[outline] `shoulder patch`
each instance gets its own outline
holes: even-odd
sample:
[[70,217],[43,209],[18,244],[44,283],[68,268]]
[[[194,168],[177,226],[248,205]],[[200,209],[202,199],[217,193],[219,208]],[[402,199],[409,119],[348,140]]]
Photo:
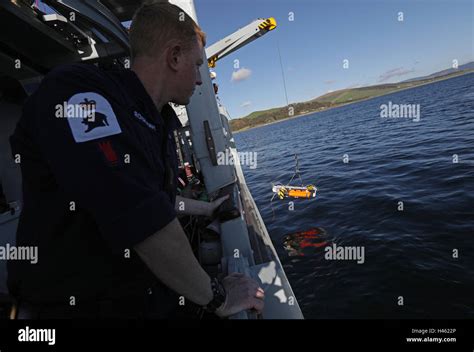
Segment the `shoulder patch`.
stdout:
[[84,142],[121,133],[122,132],[116,116],[109,102],[104,97],[97,93],[93,92],[85,92],[73,95],[66,104],[64,111],[74,138],[77,143]]

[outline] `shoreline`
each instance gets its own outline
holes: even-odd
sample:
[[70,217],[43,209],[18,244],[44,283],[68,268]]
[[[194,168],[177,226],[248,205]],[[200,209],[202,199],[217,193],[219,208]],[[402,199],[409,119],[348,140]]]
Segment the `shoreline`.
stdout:
[[268,123],[235,131],[230,131],[234,134],[243,132],[262,127],[275,124],[286,121],[306,116],[311,114],[315,114],[319,113],[344,106],[361,102],[369,100],[375,98],[406,90],[415,88],[431,84],[458,77],[474,73],[474,70],[456,75],[439,79],[431,82],[422,83],[411,87],[407,87],[399,89],[389,92],[383,94],[377,95],[351,102],[344,103],[339,105],[323,109],[324,110],[310,112],[290,117]]

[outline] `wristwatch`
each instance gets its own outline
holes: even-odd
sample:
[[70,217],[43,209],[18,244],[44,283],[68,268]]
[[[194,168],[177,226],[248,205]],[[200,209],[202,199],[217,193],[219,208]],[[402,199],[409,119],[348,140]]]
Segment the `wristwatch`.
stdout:
[[203,307],[207,312],[213,313],[225,302],[226,298],[226,293],[224,288],[217,278],[213,278],[212,280],[211,278],[211,285],[213,293],[213,298],[207,305]]

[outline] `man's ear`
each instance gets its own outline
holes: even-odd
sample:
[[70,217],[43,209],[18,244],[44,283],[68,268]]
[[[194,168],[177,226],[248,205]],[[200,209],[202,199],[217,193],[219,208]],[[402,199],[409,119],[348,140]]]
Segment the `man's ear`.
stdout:
[[165,56],[167,65],[171,70],[176,72],[180,69],[184,59],[183,52],[183,48],[181,44],[177,42],[173,42],[172,44],[167,47]]

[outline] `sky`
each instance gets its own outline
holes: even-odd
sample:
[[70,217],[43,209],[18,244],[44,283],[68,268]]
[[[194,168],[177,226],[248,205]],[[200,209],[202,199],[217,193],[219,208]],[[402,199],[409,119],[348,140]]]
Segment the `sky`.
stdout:
[[[283,79],[285,77],[288,103],[302,102],[340,89],[386,83],[392,83],[426,75],[452,67],[454,59],[460,65],[474,61],[474,0],[194,0],[199,25],[207,33],[207,47],[259,18],[275,17],[277,28],[219,61],[214,69],[217,76],[215,81],[219,86],[219,98],[230,114],[231,119],[243,117],[255,111],[287,105]],[[234,68],[234,60],[239,60],[239,69]],[[343,68],[344,60],[348,60],[348,68]],[[279,47],[282,65],[278,54]]]
[[[208,46],[259,18],[275,17],[277,28],[219,61],[215,69],[221,102],[226,106],[232,118],[243,117],[254,111],[286,105],[283,74],[285,78],[289,104],[312,99],[332,91],[350,87],[397,82],[421,76],[452,67],[454,59],[461,65],[474,60],[474,12],[472,0],[350,0],[194,0],[199,24],[206,33]],[[239,62],[239,69],[233,68],[236,58]],[[348,60],[349,68],[343,68],[344,60]],[[399,21],[399,12],[403,12],[403,21]],[[278,47],[281,53],[282,66],[279,61]]]

